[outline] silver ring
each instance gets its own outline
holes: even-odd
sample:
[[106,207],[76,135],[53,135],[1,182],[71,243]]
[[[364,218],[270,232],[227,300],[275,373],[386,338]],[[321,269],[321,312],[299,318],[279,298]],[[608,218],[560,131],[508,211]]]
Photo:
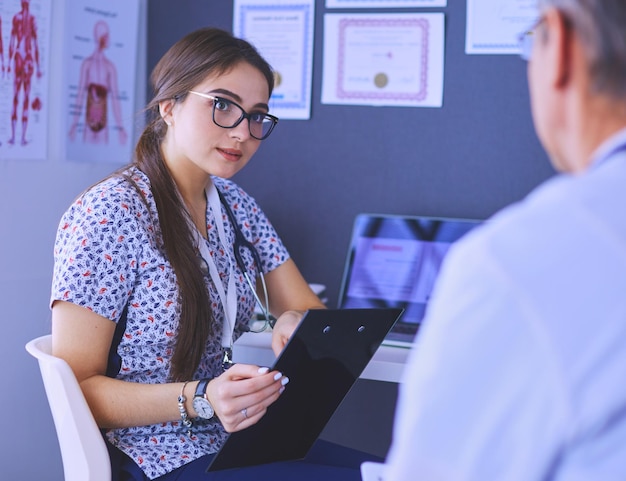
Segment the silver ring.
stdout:
[[246,420],[248,417],[247,408],[243,408],[241,412]]

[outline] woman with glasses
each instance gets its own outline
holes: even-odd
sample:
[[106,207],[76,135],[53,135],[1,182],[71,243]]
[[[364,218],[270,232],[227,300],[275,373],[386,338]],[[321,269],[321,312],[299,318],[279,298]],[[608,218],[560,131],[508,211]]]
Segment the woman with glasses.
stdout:
[[[255,424],[289,386],[287,377],[263,367],[231,363],[231,345],[247,328],[257,304],[265,314],[267,323],[273,327],[272,348],[278,354],[306,310],[325,307],[308,286],[272,226],[255,200],[229,179],[245,166],[279,121],[267,111],[275,77],[269,65],[250,44],[218,29],[205,28],[185,36],[162,57],[151,76],[155,96],[146,109],[152,115],[136,146],[133,163],[82,193],[61,219],[55,246],[55,262],[51,301],[53,352],[70,364],[110,447],[114,479],[226,479],[224,472],[205,474],[211,456],[218,451],[229,433]],[[306,479],[306,475],[359,479],[357,460],[351,469],[318,465],[314,461],[282,465],[285,479]],[[268,465],[239,471],[236,479],[283,479]]]

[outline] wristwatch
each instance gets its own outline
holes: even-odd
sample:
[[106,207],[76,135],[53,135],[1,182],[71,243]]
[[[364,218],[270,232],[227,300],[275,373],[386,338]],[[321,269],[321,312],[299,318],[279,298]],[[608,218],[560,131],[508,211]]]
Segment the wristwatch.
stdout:
[[211,419],[214,415],[214,410],[207,397],[206,396],[206,389],[210,379],[202,379],[198,384],[194,395],[193,402],[193,407],[196,412],[200,418],[207,419]]

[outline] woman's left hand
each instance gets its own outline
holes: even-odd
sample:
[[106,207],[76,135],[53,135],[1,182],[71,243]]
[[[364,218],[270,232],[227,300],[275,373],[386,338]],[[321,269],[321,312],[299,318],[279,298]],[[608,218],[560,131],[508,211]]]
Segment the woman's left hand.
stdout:
[[274,313],[281,313],[274,327],[272,339],[272,348],[276,356],[280,353],[295,330],[307,309],[322,309],[326,307],[313,291],[300,273],[293,260],[289,258],[282,264],[272,271],[267,273],[265,277],[270,303],[270,311]]
[[295,330],[303,316],[305,311],[291,310],[286,311],[279,317],[274,326],[272,336],[272,348],[276,356],[278,356]]

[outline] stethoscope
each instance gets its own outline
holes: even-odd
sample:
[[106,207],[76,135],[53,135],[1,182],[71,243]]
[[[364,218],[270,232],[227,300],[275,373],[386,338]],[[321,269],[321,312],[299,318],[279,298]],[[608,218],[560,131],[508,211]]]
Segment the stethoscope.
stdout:
[[[249,332],[261,332],[269,326],[273,328],[277,319],[269,313],[269,303],[268,292],[259,255],[253,244],[246,239],[238,225],[234,214],[222,195],[212,183],[207,190],[207,202],[214,216],[218,237],[223,248],[227,249],[227,239],[220,207],[224,208],[234,231],[233,256],[227,256],[231,265],[230,271],[225,282],[223,280],[212,257],[206,242],[196,229],[199,262],[201,271],[205,277],[210,277],[222,302],[224,310],[224,317],[222,341],[223,353],[223,366],[226,370],[232,363],[233,334],[237,316],[237,294],[236,289],[234,267],[232,263],[233,257],[237,266],[243,274],[246,281],[263,316],[265,321],[259,330],[248,325]],[[257,268],[263,292],[264,304],[259,297],[242,256],[242,249],[248,249]]]
[[[239,227],[233,212],[223,196],[219,190],[217,192],[221,203],[226,212],[230,222],[233,227],[235,237],[233,245],[233,251],[235,262],[244,275],[246,281],[252,292],[258,307],[259,307],[264,318],[264,324],[262,328],[258,329],[249,328],[251,332],[263,332],[268,326],[272,327],[275,323],[276,319],[269,311],[268,292],[259,255],[256,249],[252,243],[248,241]],[[261,302],[247,270],[241,254],[242,249],[248,249],[256,265],[261,283],[265,303]]]

